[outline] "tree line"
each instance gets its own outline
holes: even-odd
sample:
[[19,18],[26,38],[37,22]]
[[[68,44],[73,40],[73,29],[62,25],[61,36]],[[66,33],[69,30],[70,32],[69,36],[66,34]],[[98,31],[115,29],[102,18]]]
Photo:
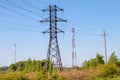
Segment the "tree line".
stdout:
[[11,64],[8,69],[10,71],[23,71],[28,72],[41,71],[45,70],[45,60],[33,60],[29,59],[25,61],[20,61],[14,64]]
[[105,63],[102,55],[98,54],[97,54],[95,58],[88,60],[84,61],[82,65],[81,69],[86,70],[84,69],[95,71],[93,72],[97,72],[94,74],[97,74],[101,76],[106,76],[116,74],[120,74],[120,59],[118,59],[118,58],[115,54],[115,52],[113,52],[110,56],[107,62],[108,63]]

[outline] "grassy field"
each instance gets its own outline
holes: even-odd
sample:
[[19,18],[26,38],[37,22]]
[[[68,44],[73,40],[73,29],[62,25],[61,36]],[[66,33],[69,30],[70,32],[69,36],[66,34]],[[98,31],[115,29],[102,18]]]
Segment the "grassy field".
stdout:
[[65,69],[61,72],[56,69],[58,68],[54,68],[54,70],[51,62],[50,65],[50,67],[48,71],[47,70],[44,66],[45,64],[45,60],[39,61],[41,60],[33,60],[29,59],[26,61],[22,61],[18,62],[15,64],[11,64],[10,66],[6,67],[1,67],[0,70],[1,70],[0,75],[0,80],[120,80],[120,60],[116,58],[115,54],[113,53],[110,58],[108,62],[108,63],[105,64],[102,56],[98,54],[95,58],[89,60],[84,62],[82,67],[76,67],[73,71],[73,68],[62,68]]
[[108,77],[105,78],[101,77],[102,78],[99,77],[94,80],[120,80],[120,76],[118,75],[112,78]]
[[33,72],[26,72],[28,73],[24,72],[4,72],[0,73],[0,80],[120,80],[120,76],[118,75],[110,75],[106,77],[99,77],[94,74],[94,72],[92,75],[92,72],[82,71],[74,71],[70,70],[72,71],[68,70],[70,71],[57,72],[49,73]]

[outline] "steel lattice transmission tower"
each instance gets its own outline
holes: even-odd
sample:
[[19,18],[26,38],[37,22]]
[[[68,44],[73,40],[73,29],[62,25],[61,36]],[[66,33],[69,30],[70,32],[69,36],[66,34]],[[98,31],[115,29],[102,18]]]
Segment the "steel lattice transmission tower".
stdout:
[[50,66],[49,65],[50,61],[53,61],[53,66],[55,67],[60,71],[62,71],[63,70],[62,65],[62,63],[60,53],[58,42],[57,35],[59,33],[64,33],[64,31],[63,31],[59,29],[58,30],[57,23],[58,22],[68,22],[65,20],[57,17],[57,11],[64,11],[64,10],[60,8],[55,5],[48,5],[50,6],[46,9],[41,10],[44,12],[48,11],[49,13],[49,18],[39,21],[42,23],[45,22],[49,22],[49,29],[48,30],[43,32],[44,33],[49,33],[49,38],[50,36],[49,42],[47,56],[46,60],[46,64],[45,64],[48,71]]
[[75,69],[77,63],[76,56],[76,51],[75,38],[75,30],[76,29],[72,28],[72,68]]

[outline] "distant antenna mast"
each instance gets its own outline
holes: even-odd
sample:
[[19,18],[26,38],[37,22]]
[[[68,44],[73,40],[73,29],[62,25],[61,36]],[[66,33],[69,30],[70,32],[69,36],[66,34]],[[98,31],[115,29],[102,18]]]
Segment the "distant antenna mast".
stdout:
[[15,59],[14,58],[15,62],[16,64],[16,42],[14,45],[15,51],[14,53],[15,57],[14,55]]
[[75,30],[76,29],[72,28],[72,35],[73,33],[72,38],[72,67],[74,70],[77,63],[76,56],[76,51],[75,38]]

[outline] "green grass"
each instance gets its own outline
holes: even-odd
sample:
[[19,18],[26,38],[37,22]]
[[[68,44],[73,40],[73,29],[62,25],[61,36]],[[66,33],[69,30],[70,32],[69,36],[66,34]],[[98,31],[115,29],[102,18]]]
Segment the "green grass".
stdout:
[[112,75],[108,77],[98,77],[94,79],[96,80],[120,80],[120,75]]
[[117,75],[110,75],[106,77],[99,77],[91,75],[88,73],[90,75],[86,75],[85,73],[80,74],[82,73],[78,72],[73,73],[73,71],[66,71],[61,73],[57,72],[53,73],[47,73],[35,72],[23,73],[23,71],[21,75],[21,72],[8,72],[0,73],[0,80],[120,80],[120,75],[119,74]]

